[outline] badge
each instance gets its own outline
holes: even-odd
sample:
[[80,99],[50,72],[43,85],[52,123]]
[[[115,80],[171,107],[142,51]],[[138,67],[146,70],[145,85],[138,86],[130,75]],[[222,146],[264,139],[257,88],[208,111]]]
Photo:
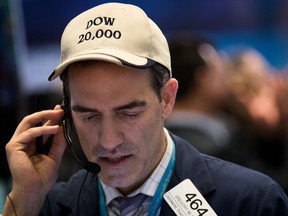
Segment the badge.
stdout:
[[217,216],[217,215],[208,203],[195,186],[189,179],[186,179],[176,186],[164,194],[164,198],[165,200],[169,205],[175,213],[178,216]]

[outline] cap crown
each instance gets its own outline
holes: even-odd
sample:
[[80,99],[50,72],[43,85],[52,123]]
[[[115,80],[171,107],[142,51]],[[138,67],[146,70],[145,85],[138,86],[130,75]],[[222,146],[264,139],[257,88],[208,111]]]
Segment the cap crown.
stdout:
[[149,60],[154,61],[164,66],[171,72],[169,48],[165,37],[156,24],[147,16],[143,10],[136,6],[128,4],[116,3],[106,3],[90,9],[82,13],[70,21],[63,32],[61,40],[61,62],[48,79],[52,80],[59,76],[66,67],[73,62],[91,59],[109,61],[121,65],[127,65],[132,67],[143,68],[149,67]]

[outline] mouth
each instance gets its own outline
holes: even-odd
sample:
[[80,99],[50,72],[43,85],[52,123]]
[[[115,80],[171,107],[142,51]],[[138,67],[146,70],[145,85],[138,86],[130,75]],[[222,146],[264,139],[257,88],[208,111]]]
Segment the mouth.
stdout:
[[121,161],[122,160],[126,158],[127,157],[129,156],[121,156],[121,157],[107,158],[104,159],[107,160],[107,161],[112,163]]
[[102,157],[100,158],[101,162],[103,162],[105,165],[110,166],[119,166],[124,164],[131,156],[132,155],[124,155],[126,156],[110,157]]

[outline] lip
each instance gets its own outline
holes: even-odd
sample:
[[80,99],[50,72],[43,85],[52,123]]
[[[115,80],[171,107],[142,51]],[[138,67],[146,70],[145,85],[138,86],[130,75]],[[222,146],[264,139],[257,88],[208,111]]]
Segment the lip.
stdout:
[[124,155],[120,156],[106,157],[101,157],[99,158],[102,165],[106,167],[107,168],[118,168],[125,165],[127,162],[128,164],[128,162],[131,157],[131,155]]

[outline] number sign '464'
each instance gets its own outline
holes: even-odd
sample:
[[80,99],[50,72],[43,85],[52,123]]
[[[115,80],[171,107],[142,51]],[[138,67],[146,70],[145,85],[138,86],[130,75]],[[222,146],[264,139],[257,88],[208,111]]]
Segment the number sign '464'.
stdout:
[[217,216],[217,215],[208,203],[195,186],[189,179],[186,179],[164,194],[164,198],[165,200],[169,205],[175,213],[178,216]]

